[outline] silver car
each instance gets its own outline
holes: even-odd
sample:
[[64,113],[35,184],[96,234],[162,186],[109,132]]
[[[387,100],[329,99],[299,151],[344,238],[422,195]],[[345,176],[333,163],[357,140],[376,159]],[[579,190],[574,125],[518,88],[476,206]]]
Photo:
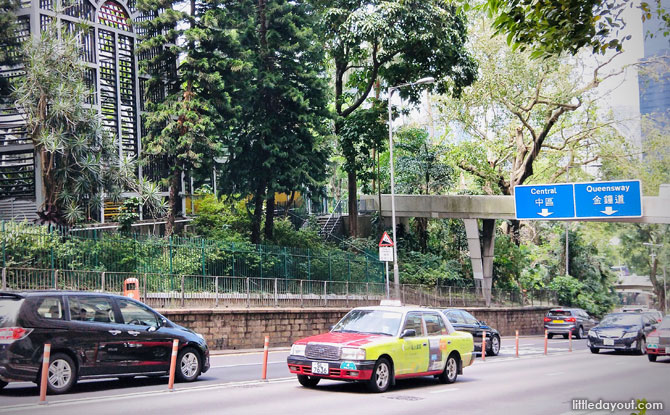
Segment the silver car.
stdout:
[[568,338],[570,332],[572,332],[574,338],[579,339],[584,338],[589,329],[598,324],[598,321],[591,316],[585,311],[579,308],[556,308],[550,310],[544,319],[544,326],[548,333],[548,338],[552,338],[554,334],[561,334],[564,338]]

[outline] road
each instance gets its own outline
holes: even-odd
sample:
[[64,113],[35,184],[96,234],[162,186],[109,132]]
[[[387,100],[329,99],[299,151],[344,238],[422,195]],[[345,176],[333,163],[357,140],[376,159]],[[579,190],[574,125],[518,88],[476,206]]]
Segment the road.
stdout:
[[[70,395],[48,396],[48,405],[37,405],[39,390],[31,383],[12,383],[0,393],[0,413],[35,414],[72,414],[78,411],[93,414],[141,413],[146,414],[194,413],[259,414],[291,414],[309,411],[326,414],[346,412],[350,414],[403,414],[427,411],[452,414],[471,413],[558,414],[568,413],[582,414],[599,412],[571,411],[571,399],[626,401],[645,398],[648,402],[665,401],[669,404],[670,359],[663,359],[656,363],[649,363],[646,357],[608,352],[594,355],[589,352],[583,340],[573,340],[573,352],[568,352],[569,342],[562,339],[549,340],[549,356],[544,356],[543,338],[521,338],[520,343],[520,358],[515,358],[514,338],[504,338],[500,356],[477,360],[453,385],[443,385],[430,378],[399,381],[395,388],[384,394],[369,394],[362,385],[323,380],[316,389],[307,389],[300,386],[286,368],[287,350],[272,351],[269,356],[268,382],[260,382],[262,354],[257,352],[213,356],[211,369],[196,382],[188,384],[177,384],[173,393],[167,392],[166,378],[154,379],[139,378],[131,381],[105,380],[81,382]],[[661,411],[649,411],[648,414],[670,414],[670,406]],[[631,414],[630,410],[616,413]]]

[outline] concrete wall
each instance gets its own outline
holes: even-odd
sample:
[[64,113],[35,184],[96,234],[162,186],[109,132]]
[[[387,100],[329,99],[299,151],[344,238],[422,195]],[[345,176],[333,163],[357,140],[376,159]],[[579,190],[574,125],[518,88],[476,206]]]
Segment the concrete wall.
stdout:
[[[209,345],[212,350],[262,348],[265,334],[270,336],[271,347],[290,346],[296,339],[325,332],[351,309],[347,308],[329,308],[259,309],[224,309],[160,310],[162,314],[174,322],[189,328],[205,336]],[[512,335],[517,328],[521,334],[543,334],[543,318],[549,308],[545,307],[526,307],[524,308],[465,308],[477,318],[486,322],[493,327],[499,330],[502,335]]]

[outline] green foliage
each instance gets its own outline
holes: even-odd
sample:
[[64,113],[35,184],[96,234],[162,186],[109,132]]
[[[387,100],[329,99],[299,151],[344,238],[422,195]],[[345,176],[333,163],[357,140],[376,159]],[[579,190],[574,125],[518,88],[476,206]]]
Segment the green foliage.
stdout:
[[198,201],[198,215],[193,218],[192,225],[195,234],[202,237],[215,239],[221,241],[240,243],[248,239],[250,226],[250,221],[246,211],[246,201],[236,201],[232,198],[224,198],[217,200],[213,194],[208,194]]
[[132,198],[125,199],[123,203],[119,208],[119,214],[117,220],[120,226],[119,230],[123,232],[129,232],[133,223],[137,221],[140,217],[139,212],[141,208],[141,204],[139,199],[135,197],[130,197]]
[[641,10],[643,20],[650,19],[654,14],[664,20],[664,29],[666,33],[670,19],[660,0],[644,1],[639,3],[628,0],[613,2],[602,0],[551,0],[540,3],[530,0],[487,0],[484,6],[490,16],[494,18],[493,26],[498,34],[507,35],[507,42],[522,50],[529,48],[533,50],[533,55],[537,57],[546,57],[567,52],[575,54],[583,47],[590,47],[594,53],[604,53],[609,50],[621,51],[625,40],[631,39],[623,34],[626,23],[622,17],[622,12],[627,8],[637,8]]
[[310,249],[315,249],[325,244],[323,240],[315,230],[303,229],[296,230],[290,220],[286,218],[284,218],[275,222],[274,236],[273,241],[276,245],[287,247]]
[[[0,67],[7,66],[17,63],[20,48],[16,41],[16,17],[14,13],[17,9],[19,5],[19,0],[0,0]],[[4,77],[0,77],[0,99],[4,99],[8,95],[10,91],[8,79]]]
[[79,60],[79,50],[77,36],[60,31],[56,26],[51,26],[42,32],[41,39],[27,41],[23,48],[25,74],[16,81],[13,96],[17,107],[24,113],[28,133],[41,160],[44,189],[44,203],[39,212],[42,221],[72,224],[90,219],[91,213],[97,211],[103,203],[102,193],[113,199],[118,199],[122,191],[133,190],[148,196],[142,200],[156,206],[155,189],[149,182],[138,183],[134,175],[135,164],[127,158],[119,159],[118,142],[102,125],[102,121],[96,110],[88,105],[92,94],[84,82],[85,65]]

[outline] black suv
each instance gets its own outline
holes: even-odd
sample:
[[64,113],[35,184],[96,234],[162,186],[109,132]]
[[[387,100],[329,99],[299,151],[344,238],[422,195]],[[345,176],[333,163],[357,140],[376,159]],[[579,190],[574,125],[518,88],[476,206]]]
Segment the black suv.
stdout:
[[173,339],[179,339],[179,350],[176,374],[177,381],[192,381],[209,369],[209,350],[203,337],[190,330],[173,323],[149,307],[131,298],[103,293],[48,291],[34,292],[0,292],[0,390],[11,381],[39,381],[44,344],[51,343],[51,357],[49,363],[48,390],[50,394],[64,393],[70,390],[79,379],[108,377],[159,376],[167,374],[169,369]]
[[570,331],[576,339],[586,338],[585,334],[599,322],[591,316],[585,310],[578,308],[556,308],[550,310],[544,319],[544,327],[548,333],[548,338],[552,338],[554,334],[561,334],[564,338],[568,338]]

